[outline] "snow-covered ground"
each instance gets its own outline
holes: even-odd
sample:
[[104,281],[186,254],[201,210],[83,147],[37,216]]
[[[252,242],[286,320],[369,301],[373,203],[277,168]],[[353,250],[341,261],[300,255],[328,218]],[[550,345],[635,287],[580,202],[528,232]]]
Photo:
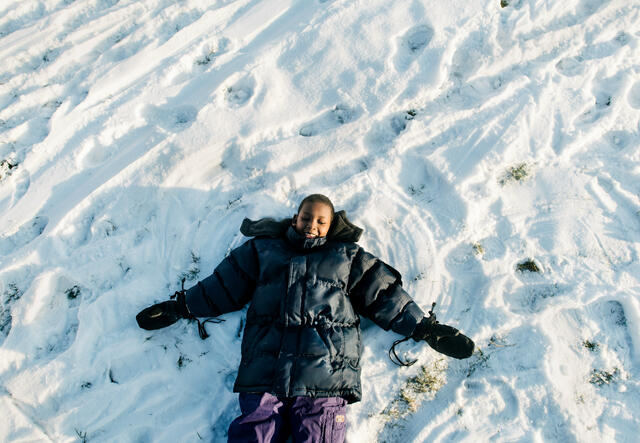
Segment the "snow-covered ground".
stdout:
[[349,407],[348,442],[470,441],[633,442],[640,431],[640,56],[640,3],[636,0],[348,1],[344,0],[2,0],[0,8],[0,441],[45,441],[164,442],[224,441],[228,424],[239,411],[232,386],[239,359],[242,312],[224,316],[225,323],[207,326],[212,337],[202,342],[193,324],[183,322],[152,334],[136,327],[135,313],[177,291],[184,275],[188,286],[207,276],[228,251],[245,240],[238,230],[243,217],[290,216],[303,196],[317,191],[328,195],[366,231],[360,243],[402,272],[406,288],[426,311],[434,300],[439,320],[457,326],[476,341],[479,350],[467,361],[450,360],[413,341],[400,345],[402,355],[420,359],[411,368],[397,368],[386,355],[396,335],[364,322],[363,401]]

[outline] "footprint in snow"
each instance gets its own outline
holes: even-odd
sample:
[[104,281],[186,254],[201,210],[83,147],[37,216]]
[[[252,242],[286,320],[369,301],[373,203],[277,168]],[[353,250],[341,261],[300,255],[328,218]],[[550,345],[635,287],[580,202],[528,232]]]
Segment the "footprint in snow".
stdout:
[[0,346],[4,341],[4,340],[8,335],[11,330],[12,322],[12,317],[10,307],[6,306],[0,306]]
[[32,220],[24,224],[18,228],[16,232],[6,236],[0,236],[0,254],[7,255],[28,244],[42,234],[48,223],[48,218],[44,216],[37,216]]
[[90,168],[95,167],[103,163],[110,158],[114,151],[113,149],[100,143],[98,137],[91,137],[83,143],[83,144],[80,148],[76,158],[76,163],[79,168]]
[[[116,62],[121,61],[135,54],[145,47],[149,42],[143,38],[138,38],[134,37],[134,33],[141,27],[136,23],[127,23],[117,29],[112,33],[105,36],[104,40],[97,44],[95,50],[99,55],[98,62]],[[80,70],[80,66],[76,69]]]
[[614,104],[613,97],[619,95],[620,82],[614,79],[605,79],[604,81],[600,81],[596,86],[596,91],[594,91],[594,101],[595,107],[590,107],[579,115],[574,118],[574,124],[591,124],[595,122],[605,115],[611,110],[611,106]]
[[640,109],[640,82],[636,82],[630,89],[627,98],[628,103],[632,108],[636,109]]
[[81,303],[83,289],[65,276],[46,275],[34,280],[34,288],[25,294],[33,324],[38,325],[37,333],[27,327],[21,322],[15,323],[15,335],[12,339],[14,344],[22,344],[29,358],[42,363],[53,359],[70,348],[76,340],[79,325],[78,310]]
[[158,126],[170,132],[179,132],[189,127],[196,119],[199,111],[193,106],[186,105],[174,107],[147,105],[142,110],[141,114],[144,119],[151,124]]
[[613,300],[611,300],[604,303],[604,311],[609,313],[611,319],[615,325],[623,327],[627,327],[627,319],[624,308],[620,302]]
[[12,327],[12,320],[11,307],[13,303],[20,299],[23,294],[19,287],[14,283],[9,283],[5,288],[3,292],[0,296],[0,346],[4,341],[4,340],[8,335]]
[[551,299],[565,294],[568,290],[567,288],[559,284],[553,284],[542,283],[538,284],[529,285],[522,290],[523,294],[522,298],[522,302],[525,308],[532,312],[541,312],[548,308],[550,303],[552,303]]
[[580,17],[581,16],[585,18],[594,14],[604,3],[600,0],[581,0],[576,9],[576,11]]
[[565,76],[570,77],[576,76],[582,74],[584,70],[583,59],[581,56],[576,56],[574,57],[570,57],[564,58],[558,62],[555,66],[559,73]]
[[0,161],[0,181],[12,175],[20,163],[11,158],[6,158],[1,160]]
[[201,56],[195,60],[195,64],[199,66],[206,66],[212,64],[219,55],[226,53],[230,49],[231,43],[229,39],[223,37],[215,41],[213,45],[208,45],[204,46],[201,50]]
[[587,310],[595,321],[602,324],[602,330],[607,332],[606,343],[607,347],[613,350],[623,361],[629,359],[630,353],[634,350],[632,336],[630,332],[628,319],[623,304],[616,300],[608,300],[606,301],[599,301],[588,307]]
[[144,48],[144,42],[140,41],[132,41],[123,43],[116,44],[111,48],[107,51],[104,52],[101,56],[101,62],[107,62],[116,63],[124,60],[136,54]]
[[38,54],[28,58],[18,70],[17,73],[25,73],[29,71],[37,71],[49,65],[57,59],[59,58],[66,48],[59,47],[57,48],[49,48]]
[[[15,144],[0,145],[0,173],[0,185],[13,187],[10,199],[6,199],[0,200],[0,212],[12,207],[17,203],[27,191],[30,185],[30,174],[22,165],[24,158],[24,153],[16,153]],[[3,206],[8,203],[7,207]]]
[[604,137],[614,148],[621,150],[628,146],[633,136],[629,133],[624,131],[611,131],[606,133]]
[[161,24],[157,31],[161,42],[165,42],[186,27],[192,24],[200,19],[204,13],[204,10],[192,9],[181,13],[169,20]]
[[48,13],[47,9],[42,2],[38,2],[37,4],[31,5],[27,8],[15,7],[11,14],[3,14],[4,22],[0,24],[0,37],[3,37],[12,33],[20,29],[24,29],[31,26],[35,22],[40,20],[44,15]]
[[406,130],[410,122],[414,119],[417,114],[416,110],[411,110],[403,112],[397,113],[383,120],[376,125],[372,129],[366,137],[368,144],[375,147],[379,147],[391,143],[401,134]]
[[409,29],[400,39],[400,40],[394,62],[397,70],[402,71],[407,69],[418,56],[422,53],[425,48],[433,38],[434,32],[432,28],[426,25],[420,25]]
[[247,77],[226,88],[225,91],[225,101],[232,107],[241,107],[248,103],[251,98],[254,94],[255,86],[255,81],[252,77]]
[[451,69],[451,76],[460,81],[464,81],[467,79],[481,67],[482,63],[492,51],[492,49],[486,40],[486,36],[481,31],[477,31],[470,34],[455,52],[452,58]]
[[489,381],[493,385],[490,391],[502,401],[498,403],[504,405],[503,409],[494,411],[490,414],[491,420],[495,423],[508,423],[517,419],[520,411],[520,403],[516,394],[513,388],[501,378],[496,378]]
[[414,109],[394,115],[389,119],[389,125],[391,129],[396,136],[404,132],[407,127],[408,123],[414,119],[417,113]]
[[331,109],[315,119],[305,124],[300,128],[299,133],[301,136],[308,137],[314,136],[329,130],[334,129],[340,126],[353,121],[357,118],[357,110],[346,105],[340,104]]
[[30,176],[29,172],[22,168],[15,176],[13,183],[14,188],[12,193],[10,207],[13,207],[26,193],[29,188],[30,184]]

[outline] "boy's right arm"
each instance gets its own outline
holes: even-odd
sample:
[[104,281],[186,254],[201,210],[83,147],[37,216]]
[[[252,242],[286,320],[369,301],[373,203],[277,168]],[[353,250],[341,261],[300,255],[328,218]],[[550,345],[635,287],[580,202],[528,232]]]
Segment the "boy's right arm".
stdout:
[[225,313],[241,309],[250,300],[258,275],[258,262],[253,240],[249,240],[239,247],[233,250],[215,269],[211,275],[187,290],[176,292],[177,299],[159,303],[143,310],[136,317],[139,326],[144,329],[151,330],[167,327],[182,318],[207,317],[215,317]]
[[196,317],[214,317],[229,312],[238,310],[248,303],[253,292],[258,275],[258,261],[253,238],[235,249],[217,266],[212,274],[186,291],[186,306],[190,314]]

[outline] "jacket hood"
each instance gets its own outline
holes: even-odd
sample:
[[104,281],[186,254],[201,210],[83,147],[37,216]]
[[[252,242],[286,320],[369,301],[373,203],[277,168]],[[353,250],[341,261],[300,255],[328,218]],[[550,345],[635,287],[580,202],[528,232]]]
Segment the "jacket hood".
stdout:
[[[292,218],[287,218],[279,220],[272,218],[263,218],[255,221],[245,218],[240,228],[240,232],[247,237],[257,237],[261,236],[274,237],[281,237],[286,235],[288,229],[292,224]],[[329,240],[343,242],[357,242],[362,235],[363,229],[355,225],[348,219],[344,210],[335,213],[327,238]]]

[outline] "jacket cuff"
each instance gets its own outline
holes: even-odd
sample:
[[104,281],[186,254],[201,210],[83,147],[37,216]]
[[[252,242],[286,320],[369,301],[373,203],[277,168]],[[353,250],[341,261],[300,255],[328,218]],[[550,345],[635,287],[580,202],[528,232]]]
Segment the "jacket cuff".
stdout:
[[404,336],[411,336],[416,328],[417,324],[421,321],[425,314],[415,302],[412,301],[406,304],[402,312],[391,322],[391,329],[396,332]]
[[202,317],[211,316],[210,311],[211,311],[210,307],[206,303],[201,283],[200,282],[192,287],[186,290],[185,300],[185,304],[187,309],[190,314],[196,317]]

